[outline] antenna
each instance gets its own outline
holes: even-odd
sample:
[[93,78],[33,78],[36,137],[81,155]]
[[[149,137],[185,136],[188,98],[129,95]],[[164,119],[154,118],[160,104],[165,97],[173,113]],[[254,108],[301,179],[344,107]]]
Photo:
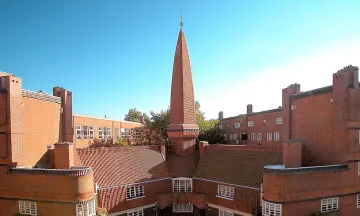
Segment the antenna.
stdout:
[[182,30],[183,25],[182,18],[182,10],[180,13],[180,27]]

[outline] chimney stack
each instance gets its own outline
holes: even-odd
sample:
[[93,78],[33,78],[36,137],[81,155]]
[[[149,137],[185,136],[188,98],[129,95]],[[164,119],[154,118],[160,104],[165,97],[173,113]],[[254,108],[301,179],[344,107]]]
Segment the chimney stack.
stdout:
[[218,114],[218,119],[221,120],[223,119],[223,111],[220,111]]
[[248,104],[247,107],[247,114],[251,114],[253,112],[253,108],[252,104]]
[[69,142],[62,142],[64,143],[59,143],[55,144],[54,154],[55,156],[55,169],[72,169],[70,168],[74,166],[74,155],[73,144]]

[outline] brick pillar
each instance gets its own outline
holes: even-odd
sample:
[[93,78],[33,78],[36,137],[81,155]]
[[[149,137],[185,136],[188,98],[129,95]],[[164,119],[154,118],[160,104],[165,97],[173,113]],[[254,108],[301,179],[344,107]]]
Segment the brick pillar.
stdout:
[[7,127],[6,138],[6,147],[3,151],[7,151],[6,155],[3,159],[7,160],[7,164],[15,166],[18,165],[25,165],[24,153],[23,151],[22,120],[23,103],[22,100],[22,80],[14,75],[7,74],[2,72],[0,75],[0,88],[4,88],[7,93],[6,100],[6,117],[7,115],[6,123]]
[[280,136],[282,141],[283,140],[288,140],[292,138],[291,135],[291,111],[292,113],[291,105],[292,107],[291,95],[295,94],[300,93],[300,84],[293,84],[282,90],[282,117],[283,121],[282,126],[282,133]]
[[61,107],[62,109],[60,121],[60,130],[59,132],[60,136],[59,141],[62,142],[73,142],[74,134],[73,124],[72,107],[72,92],[66,90],[66,89],[59,87],[54,87],[53,90],[53,95],[61,98]]
[[206,155],[205,154],[206,147],[208,144],[208,142],[202,141],[200,141],[199,144],[199,157],[202,158]]
[[302,165],[302,144],[304,144],[300,141],[293,141],[289,140],[285,142],[283,142],[283,162],[286,168],[292,168],[301,167]]
[[54,154],[55,158],[55,164],[54,168],[57,169],[70,169],[73,165],[74,167],[74,155],[73,144],[68,142],[63,142],[65,143],[59,143],[55,144]]

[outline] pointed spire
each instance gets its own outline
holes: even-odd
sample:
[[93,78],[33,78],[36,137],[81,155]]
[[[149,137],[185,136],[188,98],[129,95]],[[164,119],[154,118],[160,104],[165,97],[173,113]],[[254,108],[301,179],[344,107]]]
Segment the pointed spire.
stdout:
[[182,10],[180,13],[180,25],[179,23],[181,30],[183,26],[182,17]]

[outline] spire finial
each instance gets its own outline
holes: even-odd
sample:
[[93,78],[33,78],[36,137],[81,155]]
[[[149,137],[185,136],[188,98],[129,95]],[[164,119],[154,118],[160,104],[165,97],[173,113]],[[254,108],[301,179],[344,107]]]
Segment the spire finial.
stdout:
[[182,30],[183,25],[182,18],[182,10],[180,13],[180,27]]

